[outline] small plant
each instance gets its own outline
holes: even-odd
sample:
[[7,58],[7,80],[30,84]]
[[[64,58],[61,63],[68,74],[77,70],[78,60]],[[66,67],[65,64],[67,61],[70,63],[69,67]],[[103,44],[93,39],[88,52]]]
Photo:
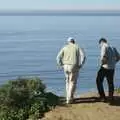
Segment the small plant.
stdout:
[[51,108],[52,107],[56,106],[59,102],[59,97],[55,95],[52,93],[47,93],[45,90],[46,87],[45,86],[39,78],[18,78],[18,79],[11,81],[10,81],[6,84],[1,86],[0,89],[0,120],[24,120],[29,119],[27,118],[34,120],[43,117],[45,112],[49,111]]
[[120,93],[120,87],[116,87],[115,91],[118,93]]

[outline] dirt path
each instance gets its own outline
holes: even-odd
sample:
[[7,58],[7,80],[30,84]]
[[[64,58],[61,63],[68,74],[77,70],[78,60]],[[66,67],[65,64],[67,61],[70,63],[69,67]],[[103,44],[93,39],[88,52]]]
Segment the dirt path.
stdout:
[[[41,120],[120,120],[120,95],[117,94],[114,101],[112,103],[108,102],[105,103],[103,102],[98,101],[97,97],[96,95],[88,94],[89,95],[84,95],[81,97],[77,99],[75,99],[75,104],[71,104],[66,106],[59,106],[57,107],[53,110],[47,113],[46,114],[44,118]],[[93,96],[95,97],[92,97]]]

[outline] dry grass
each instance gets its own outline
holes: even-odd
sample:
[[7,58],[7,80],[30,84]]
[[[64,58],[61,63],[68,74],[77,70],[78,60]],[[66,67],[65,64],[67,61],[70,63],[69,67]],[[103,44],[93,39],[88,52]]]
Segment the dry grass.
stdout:
[[76,99],[75,100],[74,104],[59,106],[58,106],[53,110],[47,113],[46,114],[44,118],[41,120],[120,120],[120,94],[116,93],[115,96],[115,100],[111,102],[109,101],[105,103],[103,102],[98,101],[97,96],[95,93],[90,93],[88,94],[82,95],[80,98]]

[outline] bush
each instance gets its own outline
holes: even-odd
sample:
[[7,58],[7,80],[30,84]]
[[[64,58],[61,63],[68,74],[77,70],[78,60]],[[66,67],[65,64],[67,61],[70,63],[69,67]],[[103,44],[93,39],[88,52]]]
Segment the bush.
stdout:
[[19,78],[13,81],[10,81],[6,84],[1,86],[0,89],[0,120],[25,120],[29,118],[33,119],[34,120],[38,118],[39,118],[43,117],[44,113],[50,110],[51,108],[56,106],[59,102],[59,97],[51,93],[47,93],[45,90],[46,87],[45,86],[39,78]]

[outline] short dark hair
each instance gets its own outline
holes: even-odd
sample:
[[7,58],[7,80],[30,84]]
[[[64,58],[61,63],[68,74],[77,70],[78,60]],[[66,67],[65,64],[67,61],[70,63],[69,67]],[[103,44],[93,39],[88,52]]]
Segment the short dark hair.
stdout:
[[99,45],[101,42],[107,43],[107,40],[105,38],[101,38],[99,41]]
[[72,38],[70,42],[74,44],[75,44],[75,40],[73,39]]

